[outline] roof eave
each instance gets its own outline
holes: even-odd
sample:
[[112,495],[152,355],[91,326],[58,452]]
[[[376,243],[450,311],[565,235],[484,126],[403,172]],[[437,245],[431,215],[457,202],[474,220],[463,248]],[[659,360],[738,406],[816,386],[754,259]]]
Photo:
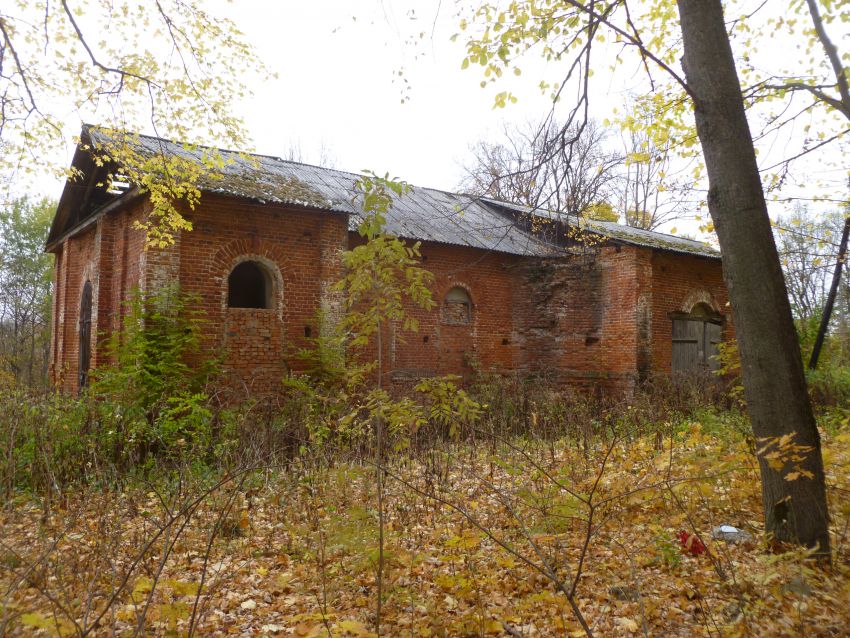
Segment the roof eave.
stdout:
[[45,253],[52,253],[56,247],[68,239],[78,234],[93,224],[102,216],[123,205],[128,203],[142,194],[138,187],[133,187],[95,210],[89,215],[54,239],[48,241],[45,245]]
[[603,232],[589,231],[608,239],[611,243],[621,244],[663,252],[667,252],[689,256],[720,260],[722,255],[718,252],[714,253],[683,249],[669,246],[654,245],[637,241],[630,240],[612,236]]

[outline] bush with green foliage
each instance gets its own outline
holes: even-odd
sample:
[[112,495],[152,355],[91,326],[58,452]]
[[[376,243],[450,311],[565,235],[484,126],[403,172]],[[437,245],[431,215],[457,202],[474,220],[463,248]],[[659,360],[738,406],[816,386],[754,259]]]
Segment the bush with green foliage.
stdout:
[[452,434],[458,422],[454,417],[472,420],[477,416],[478,405],[450,378],[424,380],[414,388],[423,401],[414,400],[414,395],[398,396],[385,387],[384,342],[388,331],[417,331],[417,321],[407,310],[407,303],[428,310],[435,306],[429,287],[434,275],[420,266],[419,242],[412,245],[386,231],[387,215],[394,198],[404,195],[410,188],[404,183],[370,174],[358,180],[356,202],[362,211],[357,231],[364,241],[341,255],[346,272],[335,288],[344,304],[344,314],[334,323],[325,316],[320,317],[320,336],[311,339],[310,347],[299,351],[296,356],[305,363],[306,373],[288,376],[283,382],[286,398],[296,406],[295,413],[302,418],[307,437],[305,442],[319,448],[334,444],[348,449],[363,450],[373,444],[380,458],[385,445],[392,449],[406,447],[420,428],[429,423],[438,423]]
[[217,362],[200,358],[202,320],[191,299],[171,288],[154,294],[135,293],[129,302],[122,330],[113,335],[107,347],[108,361],[92,372],[91,381],[78,398],[55,394],[39,395],[15,388],[0,395],[0,429],[3,433],[3,457],[0,468],[7,497],[15,487],[39,490],[51,489],[72,483],[119,480],[129,473],[151,474],[155,469],[186,462],[205,464],[226,463],[237,442],[237,424],[245,407],[225,409],[213,402],[205,388],[218,369]]
[[129,301],[121,330],[114,333],[107,346],[107,363],[94,370],[86,394],[94,411],[102,444],[112,452],[113,462],[120,467],[136,467],[151,458],[158,459],[183,456],[189,448],[196,455],[206,456],[213,452],[214,420],[206,385],[218,371],[218,361],[201,356],[202,316],[193,297],[181,294],[177,288],[170,287],[146,294],[136,291]]

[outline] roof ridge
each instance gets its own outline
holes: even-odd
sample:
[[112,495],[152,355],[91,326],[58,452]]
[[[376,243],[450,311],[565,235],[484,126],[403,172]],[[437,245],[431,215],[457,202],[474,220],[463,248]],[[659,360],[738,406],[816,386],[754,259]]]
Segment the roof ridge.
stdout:
[[[355,177],[366,177],[366,172],[358,172],[306,162],[302,162],[288,159],[275,155],[245,151],[190,142],[182,142],[169,138],[135,132],[133,135],[150,140],[164,142],[178,146],[184,146],[188,145],[197,148],[211,149],[226,153],[238,155],[247,155],[253,157],[265,158],[284,163],[315,168],[325,171],[329,171]],[[402,180],[411,187],[420,190],[434,191],[453,196],[461,196],[479,200],[488,199],[485,197],[436,187],[415,185],[409,182]],[[98,125],[83,123],[83,130],[97,129]]]
[[[215,150],[226,153],[237,154],[244,154],[256,157],[263,157],[283,161],[288,161],[276,156],[225,148],[192,142],[180,141],[168,138],[136,132],[129,133],[142,138],[159,142],[164,142],[178,146],[190,146],[195,148],[199,148]],[[83,128],[84,132],[89,132],[93,129],[102,128],[97,125],[84,123]]]

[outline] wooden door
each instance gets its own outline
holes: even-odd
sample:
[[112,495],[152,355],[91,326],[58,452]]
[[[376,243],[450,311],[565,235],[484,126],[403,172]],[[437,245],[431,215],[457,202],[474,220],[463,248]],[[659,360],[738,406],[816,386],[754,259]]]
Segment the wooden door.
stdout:
[[704,331],[703,322],[676,318],[673,322],[672,347],[672,373],[691,371],[698,367],[703,357]]
[[716,357],[718,350],[718,345],[722,339],[722,325],[700,319],[673,319],[672,342],[672,373],[687,372],[706,367],[713,371],[720,367]]
[[718,324],[705,322],[705,345],[704,349],[706,358],[706,363],[712,372],[717,371],[720,367],[720,363],[717,357],[719,351],[718,347],[722,340],[722,326]]

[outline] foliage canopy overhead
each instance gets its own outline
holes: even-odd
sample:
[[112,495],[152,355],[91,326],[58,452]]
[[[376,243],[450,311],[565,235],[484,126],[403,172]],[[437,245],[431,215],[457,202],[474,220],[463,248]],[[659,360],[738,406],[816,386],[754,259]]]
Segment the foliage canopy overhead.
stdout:
[[[61,156],[84,121],[96,122],[123,140],[106,149],[95,149],[100,161],[116,167],[109,180],[128,180],[152,194],[154,221],[148,227],[150,241],[161,244],[170,242],[173,233],[189,226],[174,204],[181,199],[193,206],[199,196],[192,186],[200,169],[173,157],[139,157],[127,132],[148,128],[160,137],[245,147],[243,121],[232,111],[234,102],[248,95],[247,79],[266,70],[234,24],[207,11],[202,0],[159,0],[153,3],[103,2],[95,0],[10,0],[0,8],[0,176],[9,186],[48,169],[71,178],[79,177],[46,158]],[[66,125],[73,118],[79,122],[70,133]],[[218,159],[211,153],[208,162],[213,165]]]

